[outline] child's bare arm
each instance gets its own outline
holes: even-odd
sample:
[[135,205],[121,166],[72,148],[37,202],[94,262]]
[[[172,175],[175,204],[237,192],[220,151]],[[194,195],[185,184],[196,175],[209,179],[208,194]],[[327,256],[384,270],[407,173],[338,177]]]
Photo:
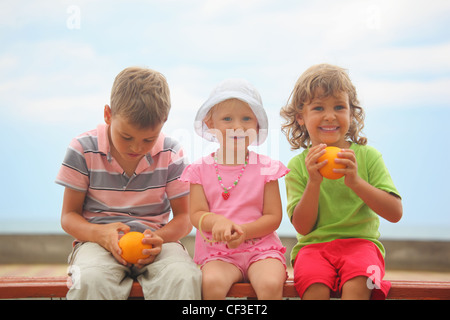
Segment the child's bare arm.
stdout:
[[186,236],[192,229],[192,225],[190,221],[189,214],[189,196],[187,195],[185,196],[171,200],[170,201],[173,217],[165,226],[158,230],[154,232],[156,234],[164,240],[164,242],[172,242],[177,241],[182,238]]
[[303,235],[309,234],[316,223],[318,211],[318,207],[320,190],[320,186],[323,178],[319,171],[322,166],[326,164],[326,161],[317,163],[319,157],[325,153],[326,144],[321,144],[311,148],[305,160],[305,164],[309,174],[309,178],[302,196],[294,209],[291,221],[297,232]]
[[94,224],[87,221],[82,215],[83,205],[85,197],[85,193],[68,188],[65,188],[61,218],[61,225],[64,230],[75,238],[81,241],[87,241],[97,243],[112,253],[116,260],[125,265],[127,264],[125,260],[120,257],[121,252],[118,243],[118,235],[120,231],[127,233],[130,227],[120,222],[108,224]]
[[[230,220],[221,215],[215,214],[209,214],[204,216],[201,222],[201,230],[207,232],[212,232],[213,238],[216,241],[226,241],[230,240],[235,232],[241,232],[240,227]],[[200,229],[200,219],[204,214],[209,212],[209,206],[204,193],[203,186],[199,184],[190,184],[190,211],[191,223],[198,229]]]
[[342,149],[336,162],[344,164],[348,167],[344,169],[336,169],[336,172],[340,172],[345,174],[345,183],[350,188],[375,212],[382,217],[391,222],[398,222],[402,216],[402,203],[400,198],[383,190],[377,188],[371,185],[359,176],[357,170],[358,168],[356,158],[353,150],[349,149]]
[[291,220],[292,223],[297,232],[302,235],[306,235],[311,232],[313,228],[316,223],[318,212],[318,208],[320,188],[320,183],[314,183],[309,180],[303,193],[302,197],[294,209]]
[[281,222],[282,218],[282,207],[280,194],[279,189],[278,181],[274,180],[266,183],[265,185],[264,192],[263,215],[258,219],[256,221],[241,225],[241,226],[244,231],[245,235],[245,239],[258,238],[269,234],[277,230]]
[[188,234],[193,229],[189,219],[188,208],[188,196],[184,196],[170,201],[173,217],[165,226],[155,231],[147,230],[144,233],[143,243],[148,244],[153,246],[153,249],[144,249],[144,254],[151,254],[148,258],[140,260],[136,266],[140,268],[148,264],[153,262],[157,255],[161,252],[163,243],[172,242],[176,242]]
[[358,183],[353,186],[352,189],[372,210],[380,216],[393,223],[397,222],[401,219],[402,215],[402,204],[401,199],[396,196],[385,191],[377,188],[371,185],[367,182],[362,179]]
[[[199,229],[199,225],[200,219],[204,213],[209,212],[209,208],[208,203],[206,199],[202,185],[198,184],[190,184],[190,219],[192,224],[195,228]],[[202,221],[201,230],[210,232],[212,228],[213,222],[212,224],[213,217],[206,217],[206,215]]]

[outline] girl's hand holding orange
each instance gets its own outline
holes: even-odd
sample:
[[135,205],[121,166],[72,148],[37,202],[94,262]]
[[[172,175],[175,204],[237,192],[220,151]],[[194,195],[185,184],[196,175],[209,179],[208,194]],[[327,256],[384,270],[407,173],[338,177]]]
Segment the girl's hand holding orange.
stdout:
[[325,148],[320,154],[321,154],[318,158],[318,164],[322,165],[319,170],[320,174],[324,177],[328,179],[338,179],[345,176],[345,184],[352,189],[356,188],[360,180],[358,173],[358,168],[357,164],[356,157],[352,149],[342,149],[335,147],[330,146]]
[[350,149],[343,149],[338,153],[338,157],[335,162],[345,167],[342,169],[335,169],[335,172],[340,174],[345,175],[345,183],[348,187],[352,188],[356,186],[360,178],[358,174],[358,167],[355,154],[354,155],[354,150]]
[[321,168],[327,164],[327,160],[320,162],[319,158],[325,154],[325,150],[326,146],[325,144],[320,144],[310,148],[305,160],[305,164],[309,175],[309,180],[312,182],[316,182],[320,184],[322,182],[323,178],[319,171]]
[[332,179],[333,180],[338,179],[344,176],[344,172],[341,170],[346,168],[345,164],[341,163],[337,156],[341,154],[341,149],[337,147],[330,146],[325,148],[325,153],[318,158],[318,162],[321,163],[326,162],[319,170],[322,176],[328,179]]

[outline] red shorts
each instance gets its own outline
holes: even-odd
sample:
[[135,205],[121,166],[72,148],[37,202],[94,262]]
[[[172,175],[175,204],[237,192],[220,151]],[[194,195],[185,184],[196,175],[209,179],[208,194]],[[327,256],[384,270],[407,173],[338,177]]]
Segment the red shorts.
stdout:
[[373,242],[363,239],[339,239],[329,242],[308,245],[300,249],[295,260],[294,267],[294,283],[297,291],[301,297],[309,286],[315,283],[322,283],[326,285],[335,293],[339,295],[345,282],[355,277],[360,276],[368,277],[367,285],[372,291],[372,299],[385,299],[389,291],[391,285],[389,281],[382,280],[385,272],[383,256],[378,248]]

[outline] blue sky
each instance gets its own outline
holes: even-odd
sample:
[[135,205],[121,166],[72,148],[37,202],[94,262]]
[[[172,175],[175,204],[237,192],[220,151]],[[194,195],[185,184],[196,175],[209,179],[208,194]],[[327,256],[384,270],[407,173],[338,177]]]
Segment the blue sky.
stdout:
[[[448,122],[450,115],[450,2],[446,0],[295,1],[253,0],[201,1],[164,0],[144,1],[18,1],[0,3],[0,119],[2,154],[0,161],[2,169],[0,232],[62,232],[59,225],[63,188],[55,184],[54,180],[71,138],[94,127],[103,120],[103,106],[109,103],[110,90],[115,75],[129,65],[147,66],[165,74],[171,87],[172,111],[164,132],[179,139],[193,161],[213,148],[194,134],[193,123],[196,110],[218,82],[229,77],[245,77],[259,89],[270,119],[270,138],[258,150],[286,163],[294,156],[280,130],[279,110],[286,102],[297,78],[310,65],[325,62],[339,65],[348,69],[366,113],[365,132],[370,144],[380,151],[403,198],[404,217],[397,225],[382,221],[381,231],[384,238],[441,239],[449,240],[450,212],[448,202],[450,171],[449,161]],[[295,235],[285,215],[279,233],[283,235]],[[280,182],[284,196],[284,181]]]

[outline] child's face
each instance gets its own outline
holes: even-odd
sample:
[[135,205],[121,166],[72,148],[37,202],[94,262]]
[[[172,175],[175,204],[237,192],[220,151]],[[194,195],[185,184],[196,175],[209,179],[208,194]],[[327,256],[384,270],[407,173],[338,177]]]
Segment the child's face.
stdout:
[[232,99],[223,102],[215,107],[210,118],[206,122],[206,124],[210,130],[212,129],[222,148],[237,150],[243,148],[247,149],[250,144],[255,140],[258,132],[258,123],[257,118],[248,104],[236,99]]
[[345,92],[338,92],[333,96],[321,97],[320,89],[316,94],[313,100],[303,105],[302,113],[297,115],[297,122],[301,125],[305,125],[308,132],[313,146],[323,143],[329,146],[334,146],[342,148],[349,148],[349,143],[345,138],[350,126],[351,113],[348,94]]
[[105,110],[105,122],[110,125],[110,140],[112,151],[116,153],[115,157],[119,156],[121,161],[122,160],[129,163],[136,163],[153,148],[160,133],[164,123],[162,123],[153,128],[150,127],[142,129],[130,124],[127,119],[119,115],[112,116],[110,108],[106,105]]

